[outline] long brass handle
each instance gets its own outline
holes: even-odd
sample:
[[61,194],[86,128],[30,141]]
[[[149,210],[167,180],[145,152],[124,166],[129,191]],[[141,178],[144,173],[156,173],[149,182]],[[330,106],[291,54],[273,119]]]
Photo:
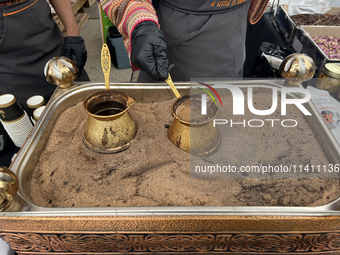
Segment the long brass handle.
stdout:
[[171,88],[173,92],[177,98],[180,98],[181,96],[179,93],[172,80],[170,74],[169,74],[168,78],[165,80],[166,82]]
[[111,66],[111,59],[109,50],[107,44],[104,43],[101,52],[101,61],[102,69],[104,74],[105,84],[105,90],[109,90],[110,88],[109,78]]

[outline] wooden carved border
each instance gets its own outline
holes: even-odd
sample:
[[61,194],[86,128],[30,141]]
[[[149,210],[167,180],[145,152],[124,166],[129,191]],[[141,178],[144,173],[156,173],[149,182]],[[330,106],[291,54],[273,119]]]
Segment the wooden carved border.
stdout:
[[104,254],[134,252],[160,252],[181,253],[185,252],[196,253],[205,253],[209,252],[216,253],[246,253],[250,254],[259,253],[294,253],[298,254],[305,253],[321,253],[328,252],[340,253],[340,233],[335,232],[329,233],[277,233],[273,234],[255,233],[246,233],[242,234],[232,233],[215,233],[161,234],[141,233],[125,234],[117,233],[113,234],[69,233],[58,234],[44,233],[15,233],[1,232],[0,235],[12,248],[20,254],[27,254],[51,253],[57,253],[61,254],[90,252]]

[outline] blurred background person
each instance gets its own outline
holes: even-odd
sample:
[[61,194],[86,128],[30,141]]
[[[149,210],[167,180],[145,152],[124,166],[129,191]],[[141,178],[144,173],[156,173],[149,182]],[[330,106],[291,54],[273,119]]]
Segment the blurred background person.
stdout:
[[59,28],[53,19],[50,6],[45,0],[0,0],[0,94],[14,94],[18,102],[25,106],[27,99],[34,95],[42,95],[47,103],[56,87],[46,81],[44,74],[44,67],[48,60],[55,57],[64,55],[72,59],[75,57],[80,74],[86,62],[87,56],[84,40],[80,37],[78,25],[77,25],[70,0],[49,0],[66,29],[66,34],[65,39],[62,35]]
[[[47,103],[57,86],[47,82],[44,75],[44,69],[45,65],[52,57],[65,56],[75,61],[81,75],[77,80],[89,80],[85,71],[82,71],[87,59],[87,53],[84,41],[80,36],[78,26],[75,18],[70,0],[49,0],[66,29],[66,34],[65,39],[52,17],[50,5],[45,0],[0,0],[0,95],[5,94],[13,94],[21,106],[27,111],[28,109],[26,103],[27,99],[34,95],[42,95]],[[9,166],[13,156],[19,149],[11,143],[6,150],[0,156],[0,166]],[[4,145],[4,136],[8,136],[1,125],[0,130],[0,147]]]
[[[123,36],[132,65],[141,69],[139,81],[158,80],[166,79],[170,71],[174,81],[187,81],[193,78],[243,78],[243,66],[245,59],[245,45],[247,25],[247,14],[251,0],[227,0],[223,1],[203,0],[161,0],[157,1],[145,0],[100,0],[104,11]],[[173,71],[171,64],[174,64]]]

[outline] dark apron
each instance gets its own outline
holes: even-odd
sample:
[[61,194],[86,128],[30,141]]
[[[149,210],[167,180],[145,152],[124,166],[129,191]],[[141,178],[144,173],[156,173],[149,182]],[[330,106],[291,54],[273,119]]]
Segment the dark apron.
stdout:
[[[190,79],[203,78],[241,78],[243,75],[243,66],[245,59],[245,44],[247,24],[247,14],[250,3],[250,0],[228,0],[224,1],[188,0],[160,0],[159,7],[157,11],[160,27],[164,35],[167,44],[169,61],[175,65],[172,75],[173,80],[178,81],[190,81]],[[139,81],[151,81],[145,73],[141,71]]]
[[26,100],[33,95],[43,95],[47,101],[57,87],[47,82],[44,75],[44,66],[49,59],[55,56],[62,56],[63,37],[58,27],[52,17],[50,8],[45,0],[29,0],[6,8],[0,7],[0,41],[0,95],[7,93],[14,94],[19,103],[26,107]]

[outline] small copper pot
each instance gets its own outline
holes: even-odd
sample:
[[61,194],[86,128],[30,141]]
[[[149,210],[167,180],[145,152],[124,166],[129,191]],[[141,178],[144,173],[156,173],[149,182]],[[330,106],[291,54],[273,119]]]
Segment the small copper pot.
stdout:
[[213,121],[217,114],[218,110],[217,106],[212,101],[207,101],[207,115],[201,115],[201,95],[185,95],[174,102],[171,109],[174,119],[171,124],[168,131],[168,136],[172,143],[181,149],[193,155],[202,156],[211,154],[218,149],[220,142],[220,135],[217,128],[213,126]]
[[95,93],[89,96],[84,100],[83,107],[87,114],[89,115],[87,121],[84,132],[83,141],[87,147],[94,151],[102,153],[116,153],[129,148],[137,133],[137,126],[128,111],[128,110],[135,102],[132,98],[121,92],[113,90],[106,90]]

